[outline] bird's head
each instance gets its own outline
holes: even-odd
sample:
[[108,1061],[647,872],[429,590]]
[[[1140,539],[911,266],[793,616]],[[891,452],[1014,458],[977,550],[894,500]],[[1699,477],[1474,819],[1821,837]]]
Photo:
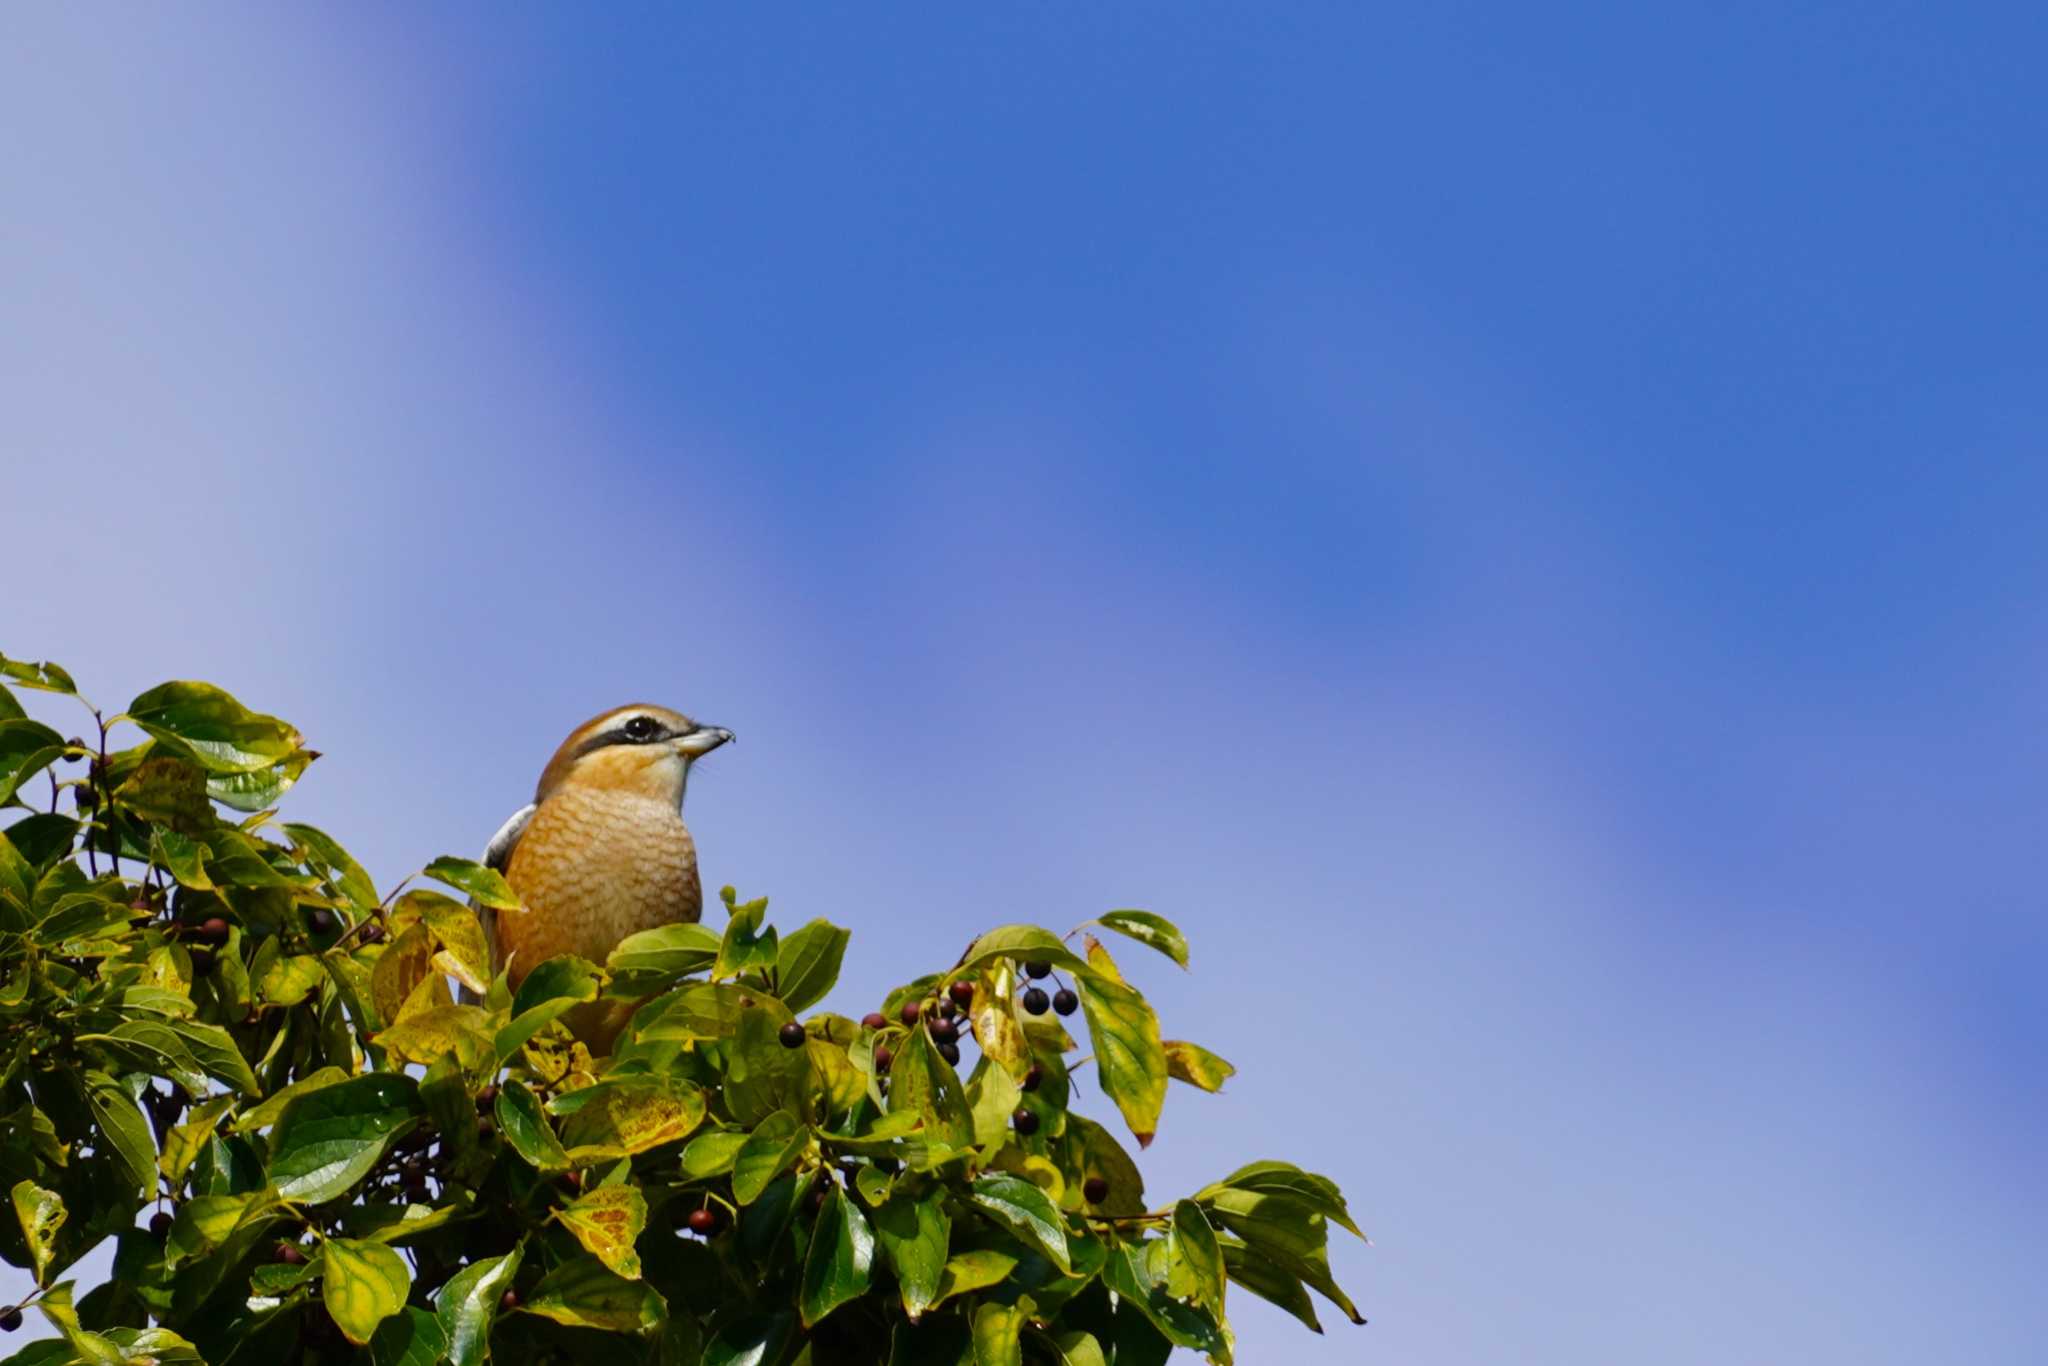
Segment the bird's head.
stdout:
[[566,784],[590,787],[671,801],[680,806],[690,765],[696,758],[734,739],[732,731],[699,723],[675,711],[647,704],[634,704],[613,709],[586,722],[567,737],[544,770],[535,796],[538,803]]

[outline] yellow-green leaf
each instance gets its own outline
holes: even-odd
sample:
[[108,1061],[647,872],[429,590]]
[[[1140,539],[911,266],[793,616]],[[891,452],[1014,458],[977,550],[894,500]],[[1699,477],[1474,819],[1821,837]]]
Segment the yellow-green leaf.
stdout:
[[426,876],[463,891],[484,906],[499,910],[520,911],[521,903],[501,874],[493,868],[465,859],[444,856],[434,860],[423,870]]
[[349,1341],[359,1346],[366,1346],[380,1323],[403,1308],[412,1281],[403,1259],[392,1248],[377,1242],[337,1238],[327,1240],[323,1249],[323,1296],[328,1313]]
[[1117,1105],[1141,1147],[1150,1146],[1164,1102],[1169,1072],[1156,1015],[1138,991],[1091,971],[1079,974],[1081,1002],[1089,1028],[1102,1088]]
[[1224,1059],[1193,1043],[1175,1040],[1163,1042],[1169,1076],[1209,1092],[1217,1092],[1237,1070]]
[[59,1193],[40,1186],[31,1180],[23,1179],[12,1188],[13,1205],[33,1264],[37,1285],[46,1285],[49,1267],[53,1258],[56,1235],[66,1221],[67,1211]]
[[585,1256],[564,1263],[544,1278],[522,1309],[572,1327],[587,1327],[626,1333],[645,1333],[659,1327],[668,1314],[662,1297],[643,1282],[620,1277],[594,1257]]
[[1017,1306],[990,1302],[977,1306],[972,1322],[972,1333],[974,1366],[1022,1366],[1020,1334],[1025,1318],[1025,1311]]

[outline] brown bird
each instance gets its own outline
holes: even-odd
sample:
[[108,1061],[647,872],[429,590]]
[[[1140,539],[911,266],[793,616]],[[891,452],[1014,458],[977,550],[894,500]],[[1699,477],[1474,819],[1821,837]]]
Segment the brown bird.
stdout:
[[[513,815],[490,842],[484,861],[504,874],[525,910],[483,914],[494,971],[504,970],[514,991],[534,966],[555,955],[574,954],[601,965],[618,942],[637,931],[701,917],[702,897],[694,842],[680,814],[689,771],[694,760],[735,738],[728,729],[704,725],[666,708],[638,703],[608,711],[577,728],[560,746],[541,774],[533,803]],[[594,1051],[607,1052],[632,1003],[598,1003],[571,1013],[570,1026]]]

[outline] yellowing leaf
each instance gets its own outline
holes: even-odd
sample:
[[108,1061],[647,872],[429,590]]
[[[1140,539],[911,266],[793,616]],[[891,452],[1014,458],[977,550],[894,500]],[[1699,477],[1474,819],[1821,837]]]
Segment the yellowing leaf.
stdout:
[[634,1245],[646,1224],[646,1202],[638,1187],[619,1185],[593,1189],[555,1213],[555,1217],[573,1234],[585,1249],[600,1259],[611,1271],[629,1279],[638,1279],[642,1271]]
[[323,1297],[330,1317],[352,1344],[366,1346],[380,1323],[403,1308],[412,1278],[399,1254],[382,1243],[338,1238],[326,1240],[323,1250]]
[[37,1285],[45,1285],[49,1265],[54,1255],[55,1237],[67,1219],[67,1209],[58,1193],[39,1186],[31,1180],[24,1179],[14,1186],[12,1192],[13,1205],[33,1263]]
[[1236,1069],[1222,1058],[1197,1045],[1184,1041],[1165,1041],[1163,1045],[1170,1077],[1212,1092],[1218,1091]]

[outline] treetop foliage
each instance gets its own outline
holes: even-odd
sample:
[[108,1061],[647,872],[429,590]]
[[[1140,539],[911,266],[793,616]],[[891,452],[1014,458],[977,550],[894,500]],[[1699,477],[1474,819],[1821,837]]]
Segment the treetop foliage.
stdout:
[[[601,964],[565,956],[536,965],[514,992],[492,968],[475,905],[521,914],[515,893],[492,868],[449,856],[383,893],[336,839],[274,810],[316,757],[296,730],[205,683],[166,682],[110,716],[85,701],[79,736],[28,719],[14,688],[79,696],[62,667],[0,660],[0,1167],[14,1217],[0,1211],[0,1256],[34,1275],[35,1292],[0,1315],[8,1328],[32,1305],[59,1331],[10,1357],[10,1366],[365,1361],[381,1366],[582,1361],[604,1354],[653,1366],[895,1363],[899,1366],[1149,1366],[1181,1346],[1229,1363],[1231,1287],[1271,1300],[1320,1333],[1315,1294],[1362,1323],[1326,1260],[1328,1226],[1359,1232],[1333,1182],[1280,1161],[1253,1162],[1183,1199],[1148,1203],[1141,1171],[1118,1135],[1070,1106],[1084,1085],[1106,1096],[1139,1149],[1150,1143],[1171,1081],[1214,1092],[1234,1069],[1198,1044],[1170,1039],[1095,930],[1189,963],[1186,940],[1163,916],[1114,910],[1067,935],[1019,924],[983,933],[957,961],[907,981],[861,1019],[816,1009],[834,986],[850,932],[820,918],[785,934],[727,887],[723,928],[678,923],[629,937]],[[598,1001],[639,1004],[609,1057],[592,1057],[563,1017]],[[112,1239],[112,1279],[81,1291],[64,1271]],[[458,1005],[450,979],[481,999]]]

